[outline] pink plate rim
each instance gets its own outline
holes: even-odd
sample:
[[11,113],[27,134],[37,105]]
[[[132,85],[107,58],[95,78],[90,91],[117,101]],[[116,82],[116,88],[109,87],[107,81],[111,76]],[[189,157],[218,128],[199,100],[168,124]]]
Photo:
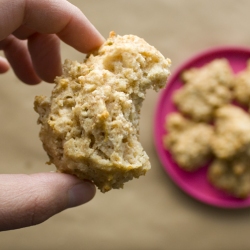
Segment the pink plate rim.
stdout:
[[238,208],[245,208],[250,206],[250,197],[244,200],[235,198],[228,196],[211,196],[204,193],[199,189],[195,189],[186,181],[182,179],[176,170],[173,166],[169,156],[166,151],[163,147],[162,143],[163,129],[162,119],[167,113],[163,114],[163,109],[165,101],[166,96],[168,91],[179,77],[181,72],[185,69],[193,67],[198,63],[204,59],[209,58],[217,59],[219,54],[241,54],[246,56],[250,58],[250,48],[238,46],[222,46],[208,49],[196,54],[182,63],[174,72],[170,77],[168,81],[167,87],[161,91],[156,107],[154,121],[154,126],[153,130],[155,147],[163,167],[165,171],[170,177],[177,186],[190,196],[201,202],[215,207],[235,209]]

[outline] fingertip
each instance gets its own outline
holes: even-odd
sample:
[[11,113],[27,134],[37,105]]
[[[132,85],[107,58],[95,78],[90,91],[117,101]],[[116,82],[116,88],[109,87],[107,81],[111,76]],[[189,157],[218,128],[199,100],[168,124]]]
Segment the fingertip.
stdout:
[[44,81],[50,83],[54,82],[55,77],[62,74],[61,58],[60,51],[60,40],[56,35],[52,34],[35,34],[29,38],[28,42],[28,46],[33,65],[37,75]]
[[90,182],[85,181],[74,186],[70,189],[68,193],[69,197],[68,208],[69,208],[81,205],[88,202],[93,199],[94,195],[95,197],[96,190],[95,186]]
[[[65,26],[59,31],[57,33],[60,39],[77,50],[83,53],[89,53],[94,50],[95,50],[101,46],[105,41],[105,39],[98,30],[89,20],[82,12],[80,9],[75,6],[72,5],[72,13],[68,12],[67,15],[67,20],[68,20]],[[74,13],[73,15],[71,14]]]
[[19,79],[25,83],[25,84],[30,85],[36,85],[40,83],[41,83],[42,80],[37,76],[33,76],[32,78],[26,78],[28,79],[24,78],[19,77],[21,78]]
[[8,59],[3,58],[5,57],[0,57],[0,74],[7,72],[10,68],[10,66],[7,60]]
[[21,41],[13,36],[14,35],[9,35],[4,41],[3,48],[6,59],[5,58],[1,58],[0,67],[0,69],[2,64],[2,70],[8,70],[11,64],[11,66],[14,72],[19,79],[25,83],[30,85],[34,85],[39,83],[42,81],[41,80],[34,70],[30,56],[28,51],[27,46],[25,41]]
[[86,47],[84,49],[86,50],[83,52],[87,53],[86,52],[88,53],[100,47],[105,41],[106,40],[96,28],[91,23],[92,29],[92,33],[90,37],[89,35],[89,39],[91,39],[86,43],[85,44]]

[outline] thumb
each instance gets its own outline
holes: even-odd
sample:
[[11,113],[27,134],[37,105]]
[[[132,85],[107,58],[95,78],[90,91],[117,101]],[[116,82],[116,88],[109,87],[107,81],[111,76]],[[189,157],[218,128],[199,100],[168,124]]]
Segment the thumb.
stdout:
[[25,175],[18,174],[16,175],[0,175],[0,231],[20,228],[35,225],[45,221],[52,216],[68,208],[84,204],[93,198],[95,194],[95,186],[91,183],[82,181],[73,176],[60,173],[39,173],[41,174]]

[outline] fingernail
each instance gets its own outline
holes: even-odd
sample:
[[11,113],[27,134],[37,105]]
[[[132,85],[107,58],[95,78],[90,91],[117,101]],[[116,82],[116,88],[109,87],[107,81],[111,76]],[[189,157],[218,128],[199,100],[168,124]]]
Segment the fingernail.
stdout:
[[83,204],[91,200],[95,195],[96,190],[94,185],[90,182],[83,182],[81,183],[76,185],[72,187],[69,191],[69,201],[68,208],[78,206]]

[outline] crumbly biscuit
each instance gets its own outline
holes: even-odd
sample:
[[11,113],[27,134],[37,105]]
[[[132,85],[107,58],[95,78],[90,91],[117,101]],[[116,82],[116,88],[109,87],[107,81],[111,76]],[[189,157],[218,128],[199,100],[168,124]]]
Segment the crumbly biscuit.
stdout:
[[234,96],[236,100],[240,103],[244,105],[250,106],[250,59],[248,62],[247,68],[238,74],[235,79],[233,89]]
[[250,144],[250,118],[249,114],[244,111],[240,108],[236,106],[232,105],[227,105],[220,108],[216,111],[215,116],[215,132],[211,141],[211,145],[214,153],[218,158],[224,158],[224,159],[233,157],[239,153],[243,152]]
[[221,190],[226,192],[231,195],[235,197],[242,198],[246,198],[250,195],[250,158],[246,153],[229,160],[216,159],[209,167],[208,172],[208,179],[212,185]]
[[124,183],[145,174],[150,168],[149,158],[139,141],[139,123],[140,109],[147,89],[152,88],[156,91],[165,86],[169,73],[170,59],[165,59],[162,54],[139,37],[133,35],[117,36],[111,31],[109,38],[98,50],[87,56],[84,64],[67,60],[63,67],[63,75],[55,79],[56,84],[51,97],[37,96],[35,100],[35,109],[39,115],[38,121],[41,125],[40,137],[51,162],[56,166],[59,172],[70,173],[82,179],[92,180],[103,193],[113,188],[122,188]]
[[213,117],[215,109],[224,105],[231,102],[232,98],[231,87],[232,89],[234,77],[232,71],[228,62],[226,59],[217,59],[207,64],[200,68],[193,68],[186,71],[182,73],[182,79],[184,82],[184,86],[180,89],[176,91],[173,97],[174,102],[180,111],[196,121],[210,121]]
[[164,136],[163,141],[165,148],[169,150],[172,154],[174,159],[181,168],[187,171],[193,171],[203,166],[210,159],[211,155],[211,151],[210,142],[213,132],[212,126],[204,123],[195,123],[189,120],[184,118],[180,113],[171,113],[167,118],[166,126],[167,134]]

